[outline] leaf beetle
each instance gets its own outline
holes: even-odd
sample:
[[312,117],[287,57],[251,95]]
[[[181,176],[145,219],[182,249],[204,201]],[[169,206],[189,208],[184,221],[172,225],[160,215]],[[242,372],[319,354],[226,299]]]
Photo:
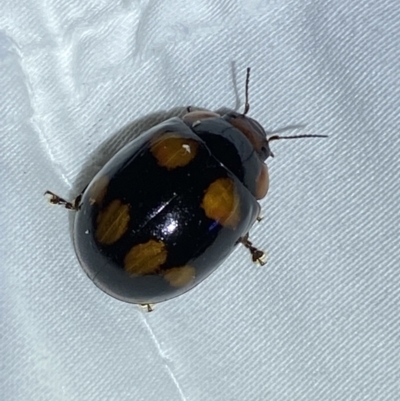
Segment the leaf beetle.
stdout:
[[263,264],[264,253],[252,245],[247,234],[260,214],[259,200],[266,196],[269,186],[268,168],[264,160],[273,155],[269,146],[270,141],[286,138],[325,137],[321,135],[303,135],[284,137],[277,135],[267,137],[267,133],[258,122],[247,116],[249,109],[248,93],[250,68],[247,68],[244,113],[230,111],[223,115],[209,111],[189,111],[181,118],[175,117],[153,127],[128,144],[112,157],[72,203],[47,190],[49,201],[75,211],[73,238],[76,253],[83,269],[96,286],[108,294],[122,301],[150,306],[178,296],[193,288],[214,271],[240,242],[249,249],[253,260]]

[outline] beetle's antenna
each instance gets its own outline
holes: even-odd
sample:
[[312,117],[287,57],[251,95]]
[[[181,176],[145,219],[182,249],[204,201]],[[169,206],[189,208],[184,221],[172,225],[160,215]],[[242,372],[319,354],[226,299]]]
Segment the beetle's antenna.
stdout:
[[282,139],[293,139],[310,138],[326,138],[329,136],[325,135],[305,135],[287,136],[274,135],[268,138],[268,142],[269,142]]
[[248,112],[250,108],[249,99],[249,85],[250,71],[250,67],[248,67],[246,72],[246,76],[245,93],[245,106],[244,111],[242,115],[245,116]]

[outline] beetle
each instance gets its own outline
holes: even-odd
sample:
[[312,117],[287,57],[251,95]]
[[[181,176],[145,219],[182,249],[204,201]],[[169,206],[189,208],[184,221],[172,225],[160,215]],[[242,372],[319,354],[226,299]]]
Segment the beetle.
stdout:
[[239,243],[249,249],[254,262],[264,263],[264,253],[252,245],[248,232],[260,215],[260,200],[266,196],[269,186],[268,168],[264,160],[273,155],[269,146],[270,141],[286,138],[324,137],[323,135],[267,136],[266,132],[257,121],[247,116],[250,108],[248,97],[250,68],[247,68],[244,113],[230,111],[222,115],[208,110],[193,111],[190,107],[182,118],[174,117],[153,127],[128,144],[112,157],[72,203],[47,190],[50,203],[61,205],[75,212],[73,239],[76,253],[82,267],[88,276],[101,290],[122,301],[150,306],[178,296],[193,288],[214,271]]

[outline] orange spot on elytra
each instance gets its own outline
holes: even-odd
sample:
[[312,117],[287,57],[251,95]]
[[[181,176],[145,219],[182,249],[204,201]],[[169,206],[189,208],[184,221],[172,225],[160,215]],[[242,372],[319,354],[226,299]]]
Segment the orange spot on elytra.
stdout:
[[238,195],[236,192],[233,180],[229,178],[219,178],[210,185],[205,192],[201,206],[204,209],[206,216],[217,221],[223,226],[231,228],[236,228],[240,220],[239,200]]
[[177,133],[171,132],[170,133],[166,133],[156,139],[151,145],[150,151],[157,160],[158,164],[169,169],[186,166],[196,156],[199,143],[193,139],[180,136]]
[[165,271],[164,278],[168,281],[171,286],[176,287],[183,287],[188,285],[194,281],[195,277],[195,268],[186,264],[185,266],[171,268]]
[[125,257],[124,262],[124,268],[129,274],[136,275],[144,275],[153,274],[157,272],[162,264],[167,260],[167,251],[163,242],[150,239],[148,242],[136,245],[131,248]]
[[111,202],[105,209],[100,211],[97,218],[97,227],[95,235],[97,240],[101,243],[107,245],[112,244],[122,237],[128,228],[128,224],[130,219],[129,206],[128,204],[123,204],[120,200],[116,199]]

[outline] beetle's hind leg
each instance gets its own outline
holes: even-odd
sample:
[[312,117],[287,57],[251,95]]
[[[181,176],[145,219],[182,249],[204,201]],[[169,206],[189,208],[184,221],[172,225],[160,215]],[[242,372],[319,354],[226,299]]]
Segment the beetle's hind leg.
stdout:
[[46,191],[44,195],[46,196],[51,204],[58,205],[62,206],[69,210],[77,211],[79,208],[79,204],[81,199],[81,195],[80,195],[71,202],[68,201],[62,198],[54,193],[50,191]]
[[251,253],[253,262],[257,262],[262,266],[266,264],[266,256],[265,252],[262,251],[253,246],[252,242],[249,239],[249,233],[247,233],[244,237],[240,238],[238,242],[244,245],[250,252]]

